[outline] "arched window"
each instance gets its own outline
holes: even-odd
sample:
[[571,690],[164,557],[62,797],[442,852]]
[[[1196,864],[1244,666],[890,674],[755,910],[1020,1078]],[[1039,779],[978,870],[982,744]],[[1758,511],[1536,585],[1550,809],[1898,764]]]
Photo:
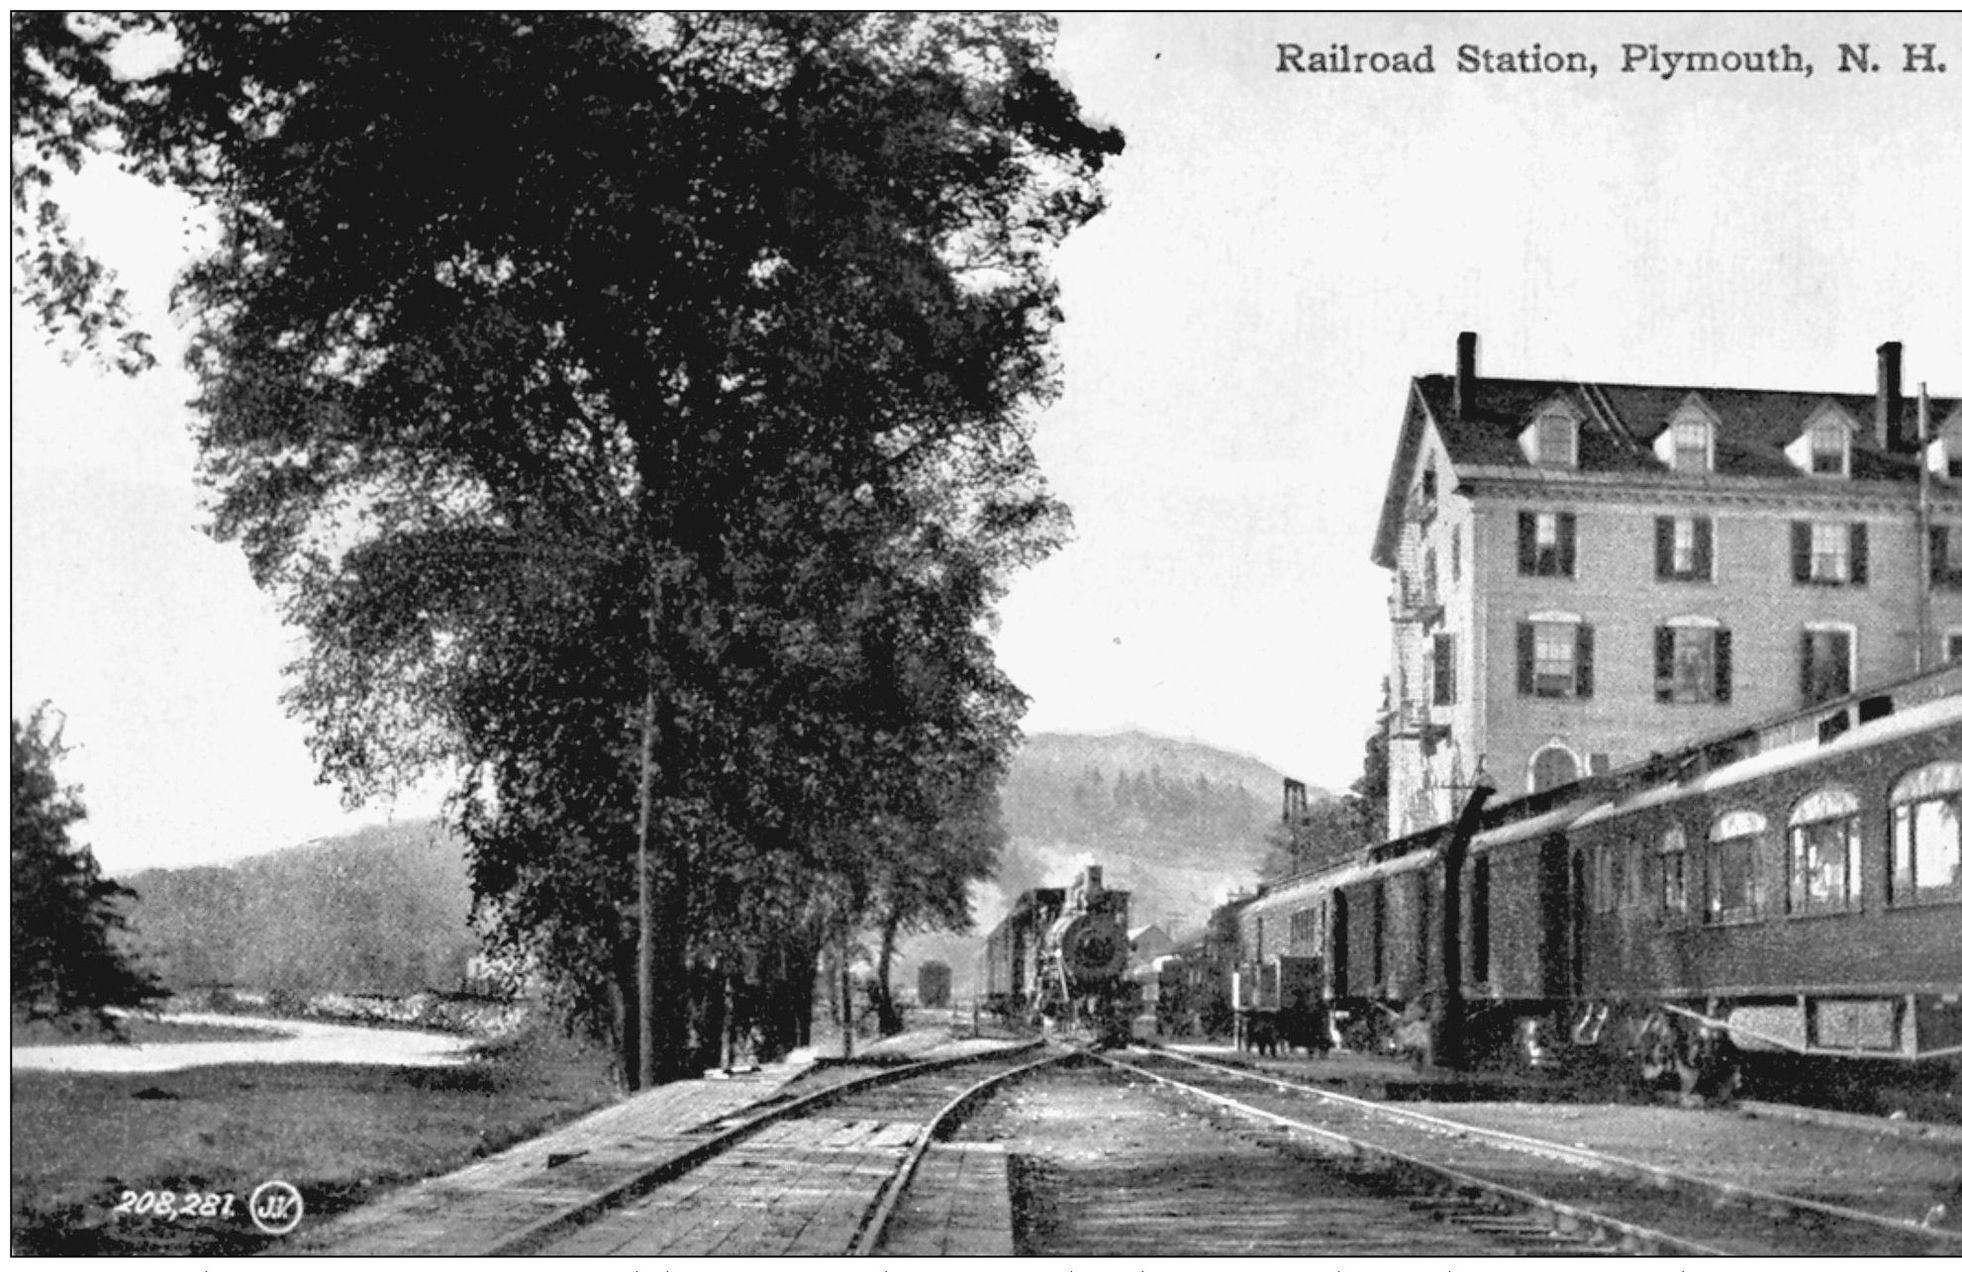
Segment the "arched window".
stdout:
[[1705,922],[1722,923],[1753,921],[1762,917],[1766,909],[1766,873],[1763,867],[1763,844],[1768,821],[1760,814],[1746,809],[1724,813],[1712,823],[1705,859]]
[[1962,900],[1962,761],[1942,760],[1911,771],[1897,783],[1891,795],[1890,871],[1891,899],[1894,905]]
[[1831,913],[1859,909],[1861,853],[1858,822],[1859,804],[1857,798],[1845,790],[1821,790],[1804,797],[1793,807],[1788,824],[1789,864],[1789,912],[1793,914]]
[[1531,761],[1529,776],[1529,790],[1535,792],[1549,790],[1578,780],[1580,773],[1579,761],[1575,753],[1559,743],[1549,743],[1536,752]]

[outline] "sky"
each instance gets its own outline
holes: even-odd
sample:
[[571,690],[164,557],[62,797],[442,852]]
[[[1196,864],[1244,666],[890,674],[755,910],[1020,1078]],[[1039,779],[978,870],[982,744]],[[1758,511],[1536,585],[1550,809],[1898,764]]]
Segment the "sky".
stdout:
[[[1478,331],[1484,375],[1871,391],[1875,345],[1902,340],[1907,385],[1962,393],[1962,144],[1962,19],[1954,15],[1474,16],[1066,14],[1056,64],[1091,118],[1123,129],[1127,150],[1107,170],[1108,209],[1060,251],[1064,396],[1039,422],[1037,454],[1075,516],[1075,541],[1014,582],[995,637],[1000,662],[1032,699],[1025,731],[1146,729],[1244,752],[1312,784],[1339,790],[1356,778],[1388,661],[1387,576],[1368,555],[1410,377],[1450,370],[1457,332]],[[90,169],[66,193],[77,228],[114,265],[157,337],[164,368],[134,382],[59,360],[15,307],[11,362],[11,689],[16,716],[49,699],[65,720],[64,779],[81,784],[92,815],[79,834],[110,874],[228,859],[435,808],[435,791],[352,812],[315,780],[302,725],[282,714],[282,668],[303,650],[250,580],[238,550],[203,537],[180,334],[164,308],[170,281],[198,239],[181,203],[110,171]],[[1624,44],[1669,51],[1794,49],[1814,74],[1623,71]],[[1433,74],[1277,71],[1282,42],[1313,52],[1432,52]],[[1595,75],[1457,72],[1460,45],[1510,53],[1535,46],[1591,58]],[[1904,73],[1902,45],[1926,42],[1949,72]],[[1865,42],[1879,71],[1839,73],[1839,45]]]

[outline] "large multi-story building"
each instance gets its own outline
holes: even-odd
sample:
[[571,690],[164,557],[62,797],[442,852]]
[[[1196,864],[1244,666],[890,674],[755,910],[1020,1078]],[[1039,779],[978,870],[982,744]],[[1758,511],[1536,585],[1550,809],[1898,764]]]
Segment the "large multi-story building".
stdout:
[[1962,400],[1904,396],[1899,343],[1881,345],[1873,394],[1483,378],[1477,372],[1475,334],[1460,335],[1455,372],[1414,378],[1373,547],[1374,561],[1393,572],[1389,835],[1397,837],[1450,818],[1478,767],[1503,795],[1546,789],[1732,728],[1962,657]]

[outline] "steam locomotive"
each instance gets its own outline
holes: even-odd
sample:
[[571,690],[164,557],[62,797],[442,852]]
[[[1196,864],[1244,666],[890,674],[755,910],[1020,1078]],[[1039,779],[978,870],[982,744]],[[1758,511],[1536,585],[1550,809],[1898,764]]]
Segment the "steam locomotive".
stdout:
[[[1827,1057],[1962,1080],[1962,666],[1950,666],[1562,787],[1491,805],[1464,825],[1435,827],[1270,886],[1214,919],[1231,938],[1219,945],[1212,983],[1234,978],[1242,1012],[1273,1012],[1278,1028],[1355,1047],[1430,1053],[1452,1000],[1452,1045],[1476,1063],[1600,1067],[1688,1093],[1727,1094],[1747,1066],[1773,1062],[1782,1071]],[[1444,894],[1447,866],[1461,878],[1457,898]]]
[[982,1005],[996,1016],[1015,1025],[1076,1033],[1102,1038],[1128,1028],[1130,988],[1124,977],[1128,955],[1129,892],[1104,888],[1101,866],[1087,866],[1067,888],[1037,888],[1021,894],[1002,922],[988,936],[983,952]]

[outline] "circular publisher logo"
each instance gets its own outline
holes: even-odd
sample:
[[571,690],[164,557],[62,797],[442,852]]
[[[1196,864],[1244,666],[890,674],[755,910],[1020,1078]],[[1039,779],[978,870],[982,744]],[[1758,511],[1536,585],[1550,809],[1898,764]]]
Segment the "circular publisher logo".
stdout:
[[259,1185],[250,1196],[248,1208],[251,1220],[261,1231],[271,1235],[283,1235],[295,1230],[304,1213],[304,1204],[299,1190],[293,1185],[281,1180],[271,1180]]

